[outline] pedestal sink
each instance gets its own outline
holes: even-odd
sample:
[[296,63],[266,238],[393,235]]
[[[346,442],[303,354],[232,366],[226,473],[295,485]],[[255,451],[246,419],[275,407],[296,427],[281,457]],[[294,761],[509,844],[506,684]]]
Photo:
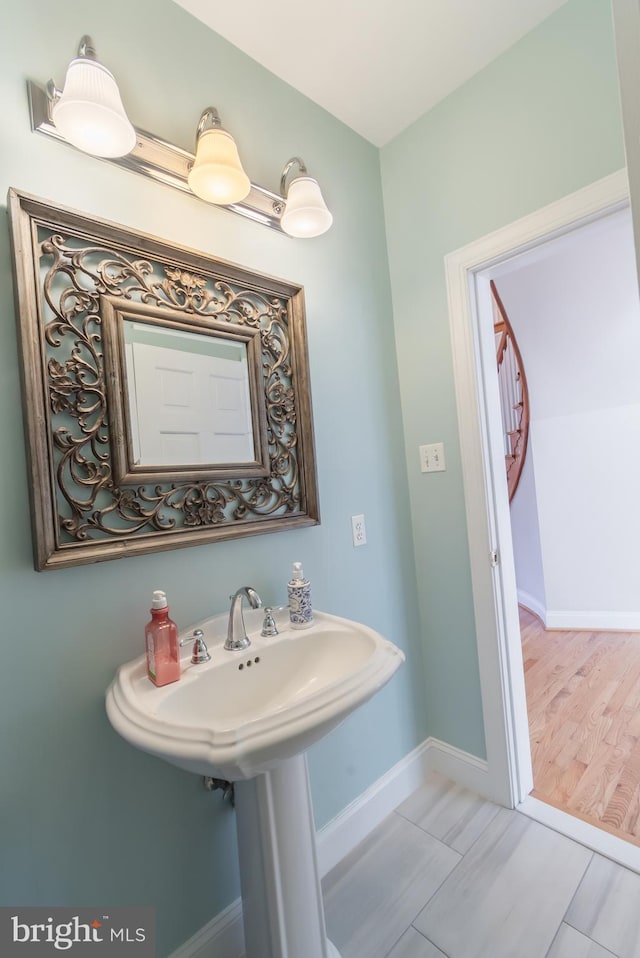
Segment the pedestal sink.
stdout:
[[402,652],[372,629],[349,620],[316,611],[312,627],[293,631],[282,613],[278,618],[279,635],[265,638],[260,635],[261,616],[253,611],[246,616],[251,646],[241,653],[223,650],[226,617],[219,616],[192,626],[202,630],[212,658],[205,664],[193,665],[185,658],[180,682],[158,689],[146,677],[144,656],[123,665],[106,693],[106,708],[111,724],[130,744],[189,771],[234,782],[247,958],[341,958],[335,946],[326,939],[320,882],[316,863],[315,832],[304,751],[382,687],[405,659]]

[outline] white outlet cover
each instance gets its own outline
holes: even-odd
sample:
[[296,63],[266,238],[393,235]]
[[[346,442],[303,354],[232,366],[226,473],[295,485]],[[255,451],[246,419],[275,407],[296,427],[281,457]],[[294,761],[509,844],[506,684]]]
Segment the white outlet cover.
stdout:
[[362,514],[351,517],[352,533],[353,546],[361,546],[366,544],[366,533],[365,516]]

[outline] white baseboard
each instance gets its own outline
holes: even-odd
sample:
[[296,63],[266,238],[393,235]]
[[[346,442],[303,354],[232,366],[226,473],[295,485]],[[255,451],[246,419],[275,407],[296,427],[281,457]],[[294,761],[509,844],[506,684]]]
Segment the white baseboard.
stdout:
[[239,897],[197,932],[186,942],[171,954],[170,958],[242,958],[244,951],[244,937],[242,907],[242,901]]
[[[402,759],[317,833],[317,850],[320,875],[323,877],[378,826],[400,804],[424,783],[430,771],[436,771],[484,796],[491,796],[487,762],[431,737]],[[215,917],[172,954],[169,958],[241,958],[244,946],[241,899],[237,899]]]
[[543,623],[546,629],[571,630],[624,631],[640,631],[640,611],[621,612],[606,610],[585,611],[573,610],[550,610],[534,596],[518,588],[517,595],[518,603],[534,613]]
[[547,613],[546,606],[533,595],[518,588],[517,593],[518,604],[529,610],[539,618],[546,627]]
[[339,813],[336,817],[320,829],[317,835],[317,850],[320,875],[324,877],[332,868],[363,840],[401,803],[423,784],[430,769],[429,758],[431,740],[427,740],[406,756]]
[[561,611],[547,610],[545,624],[546,629],[577,630],[617,631],[640,631],[640,612],[592,611],[585,612],[581,611]]
[[428,771],[434,771],[438,772],[450,780],[494,802],[494,789],[490,780],[488,765],[487,761],[472,755],[437,739],[431,738],[426,740],[427,752]]

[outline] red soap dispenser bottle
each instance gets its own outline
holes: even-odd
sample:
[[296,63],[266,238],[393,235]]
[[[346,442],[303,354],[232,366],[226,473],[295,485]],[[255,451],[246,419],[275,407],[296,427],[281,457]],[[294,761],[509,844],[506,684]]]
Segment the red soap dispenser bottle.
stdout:
[[157,590],[153,594],[152,606],[150,611],[152,617],[145,627],[145,641],[147,665],[148,678],[157,686],[163,686],[176,681],[180,678],[180,666],[177,625],[169,618],[169,609],[165,592]]

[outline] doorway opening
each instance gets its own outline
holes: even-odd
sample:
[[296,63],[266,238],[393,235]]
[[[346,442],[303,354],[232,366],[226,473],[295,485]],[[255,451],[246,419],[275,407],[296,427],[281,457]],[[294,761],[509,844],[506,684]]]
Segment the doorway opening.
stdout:
[[489,774],[488,794],[504,804],[514,806],[632,868],[640,870],[640,849],[530,796],[533,780],[518,607],[518,596],[501,431],[489,284],[493,278],[500,289],[500,276],[506,276],[522,263],[524,256],[545,257],[545,247],[551,240],[564,242],[572,233],[628,206],[627,176],[622,171],[447,256],[445,263],[447,278],[471,565]]
[[[535,797],[640,845],[640,604],[636,560],[640,528],[636,480],[640,465],[640,381],[636,372],[640,348],[640,314],[631,214],[628,208],[605,215],[489,271],[500,275],[490,283],[520,358],[519,364],[499,363],[500,399],[508,480],[524,433],[521,412],[530,409],[530,433],[517,487],[509,481],[511,532],[520,615]],[[502,361],[502,338],[497,332],[498,358]]]

